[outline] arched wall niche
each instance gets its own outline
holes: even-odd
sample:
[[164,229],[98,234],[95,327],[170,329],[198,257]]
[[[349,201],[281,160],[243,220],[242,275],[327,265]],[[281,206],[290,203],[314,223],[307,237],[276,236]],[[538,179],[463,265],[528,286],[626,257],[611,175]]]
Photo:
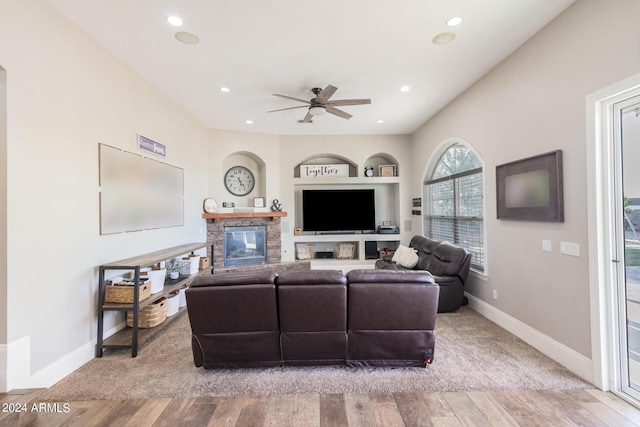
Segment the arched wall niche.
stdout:
[[363,173],[366,166],[370,166],[373,167],[374,175],[372,176],[380,176],[379,171],[379,166],[386,165],[394,165],[396,168],[396,176],[400,176],[399,164],[398,160],[393,156],[387,153],[379,152],[370,155],[362,166]]
[[[266,193],[266,163],[262,158],[254,153],[247,151],[238,151],[228,155],[222,162],[223,168],[221,175],[224,177],[224,175],[229,168],[236,166],[244,166],[248,168],[253,172],[256,182],[255,186],[252,192],[245,197],[248,200],[253,200],[253,197],[260,196],[264,196]],[[242,199],[242,197],[234,196],[230,194],[226,194],[224,199]],[[248,207],[251,204],[247,202]]]
[[300,166],[303,165],[334,164],[349,164],[349,177],[353,177],[358,176],[358,168],[357,163],[344,156],[328,153],[321,153],[304,159],[294,167],[293,174],[294,178],[300,178]]

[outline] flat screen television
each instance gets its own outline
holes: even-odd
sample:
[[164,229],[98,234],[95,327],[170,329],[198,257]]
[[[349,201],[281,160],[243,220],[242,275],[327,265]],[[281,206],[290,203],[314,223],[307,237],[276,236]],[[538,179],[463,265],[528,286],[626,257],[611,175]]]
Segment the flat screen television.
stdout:
[[319,232],[354,232],[375,230],[375,196],[374,189],[345,189],[343,190],[303,190],[302,201],[303,230]]

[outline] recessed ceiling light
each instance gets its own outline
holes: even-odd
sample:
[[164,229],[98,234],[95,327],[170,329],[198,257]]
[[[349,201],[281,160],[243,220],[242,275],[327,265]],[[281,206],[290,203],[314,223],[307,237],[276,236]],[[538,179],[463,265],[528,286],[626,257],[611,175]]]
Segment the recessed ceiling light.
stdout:
[[226,93],[230,92],[230,89],[227,87],[221,87],[220,90],[221,92]]
[[179,41],[185,44],[194,45],[198,43],[199,43],[199,39],[195,34],[188,32],[176,32],[175,34],[175,38]]
[[246,120],[246,121],[245,123],[249,125],[253,124],[254,123],[253,120]]
[[400,87],[400,91],[403,92],[408,92],[410,91],[410,87],[405,85],[405,86]]
[[376,122],[379,124],[385,123],[384,122],[384,120],[381,119]]
[[168,23],[174,26],[182,26],[183,24],[183,22],[181,18],[177,16],[168,16],[166,19]]
[[462,22],[462,18],[458,17],[459,16],[455,16],[450,18],[446,21],[446,25],[450,27],[454,27],[460,25]]
[[435,36],[432,40],[433,43],[438,45],[442,45],[447,44],[451,42],[456,39],[456,34],[451,32],[444,32]]

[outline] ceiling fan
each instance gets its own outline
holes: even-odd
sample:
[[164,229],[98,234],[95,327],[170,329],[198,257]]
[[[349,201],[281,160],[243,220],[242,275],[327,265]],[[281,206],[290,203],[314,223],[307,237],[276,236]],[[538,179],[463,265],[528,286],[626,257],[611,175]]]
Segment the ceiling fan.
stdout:
[[302,108],[308,108],[308,111],[301,123],[311,123],[314,116],[322,115],[327,112],[345,119],[350,119],[352,115],[340,109],[335,106],[361,105],[371,103],[371,99],[358,99],[328,100],[337,90],[335,86],[329,85],[323,90],[317,87],[310,90],[314,93],[315,97],[307,101],[307,100],[279,94],[272,95],[305,103],[306,105],[292,107],[268,111],[269,112],[274,112]]

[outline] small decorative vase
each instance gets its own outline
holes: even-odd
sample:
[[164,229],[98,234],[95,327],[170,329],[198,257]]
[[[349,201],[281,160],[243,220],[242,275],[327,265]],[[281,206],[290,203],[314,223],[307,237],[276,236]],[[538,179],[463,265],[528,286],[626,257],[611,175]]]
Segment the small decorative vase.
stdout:
[[175,271],[171,271],[170,274],[170,279],[172,279],[174,280],[179,278],[179,272]]

